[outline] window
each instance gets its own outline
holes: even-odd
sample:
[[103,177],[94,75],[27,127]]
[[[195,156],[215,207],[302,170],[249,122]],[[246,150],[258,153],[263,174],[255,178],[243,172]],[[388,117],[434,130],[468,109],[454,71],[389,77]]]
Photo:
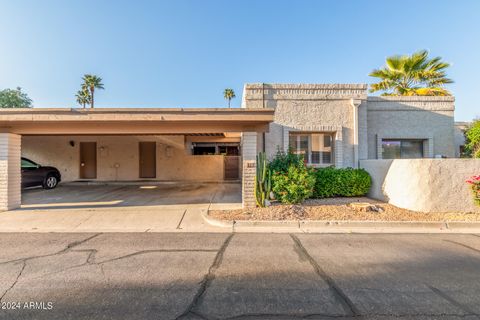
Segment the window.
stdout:
[[416,158],[423,158],[423,140],[392,139],[382,139],[382,159],[394,159],[403,158],[407,159]]
[[303,155],[306,163],[310,165],[329,165],[333,164],[333,133],[290,133],[289,140],[289,144],[290,150],[294,153]]
[[37,168],[38,166],[37,164],[32,161],[28,160],[29,159],[22,158],[21,161],[21,168]]
[[215,143],[197,142],[193,142],[192,145],[192,155],[217,155],[234,156],[238,156],[240,152],[239,143]]

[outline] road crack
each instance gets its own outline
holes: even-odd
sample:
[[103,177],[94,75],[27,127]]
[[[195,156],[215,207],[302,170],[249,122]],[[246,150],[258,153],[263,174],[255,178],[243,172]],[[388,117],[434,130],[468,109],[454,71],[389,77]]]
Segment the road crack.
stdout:
[[342,306],[347,313],[353,316],[357,317],[361,316],[359,311],[347,295],[339,288],[335,282],[320,266],[307,251],[297,236],[290,234],[291,237],[295,244],[298,249],[299,254],[309,262],[313,268],[316,274],[326,282],[333,293],[336,299]]
[[26,267],[26,261],[22,261],[23,263],[22,267],[15,280],[9,288],[7,288],[0,298],[0,302],[2,302],[3,299],[9,291],[13,289],[13,288],[18,282],[24,271]]
[[467,314],[472,315],[477,315],[476,313],[467,306],[464,305],[457,301],[446,293],[439,289],[435,287],[425,284],[426,286],[436,294],[457,308],[463,311]]
[[49,254],[34,256],[27,257],[23,258],[0,262],[0,265],[11,263],[36,259],[41,258],[49,257],[57,255],[66,253],[73,249],[75,247],[85,243],[90,240],[102,234],[103,233],[98,233],[94,235],[82,240],[72,242],[72,243],[67,244],[67,246],[63,249],[57,252]]
[[200,282],[200,286],[192,301],[183,313],[175,319],[181,319],[185,317],[189,314],[191,314],[205,318],[205,316],[200,314],[195,310],[197,306],[201,304],[205,292],[210,286],[212,282],[215,278],[215,272],[220,266],[223,260],[223,256],[228,246],[234,235],[234,232],[227,237],[218,251],[212,264],[209,268],[207,273],[204,277],[202,281]]

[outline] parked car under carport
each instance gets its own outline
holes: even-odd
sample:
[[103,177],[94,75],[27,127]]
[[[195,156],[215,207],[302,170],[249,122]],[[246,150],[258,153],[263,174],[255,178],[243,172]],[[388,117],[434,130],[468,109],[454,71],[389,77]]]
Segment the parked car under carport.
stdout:
[[45,189],[52,189],[56,187],[61,180],[61,175],[58,169],[54,167],[48,166],[42,166],[38,164],[31,160],[21,157],[21,182],[22,188],[27,188],[32,187],[41,186]]

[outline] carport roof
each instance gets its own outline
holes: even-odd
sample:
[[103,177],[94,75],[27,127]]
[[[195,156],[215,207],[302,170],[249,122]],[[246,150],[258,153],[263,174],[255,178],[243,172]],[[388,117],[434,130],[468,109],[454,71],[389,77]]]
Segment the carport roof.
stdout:
[[250,131],[260,132],[267,131],[269,123],[273,121],[274,110],[269,108],[255,109],[235,108],[118,108],[78,109],[74,108],[31,108],[27,109],[0,109],[0,131],[26,135],[54,135],[77,134],[173,134],[244,132]]

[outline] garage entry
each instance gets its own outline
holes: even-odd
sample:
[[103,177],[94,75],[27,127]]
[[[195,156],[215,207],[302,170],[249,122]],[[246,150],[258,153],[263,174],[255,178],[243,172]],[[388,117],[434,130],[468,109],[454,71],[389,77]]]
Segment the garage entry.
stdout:
[[[240,194],[244,206],[254,205],[253,193],[257,147],[257,134],[266,131],[273,118],[273,109],[193,109],[21,109],[0,111],[0,128],[5,132],[0,134],[0,156],[5,159],[2,163],[4,171],[1,182],[3,186],[0,190],[0,209],[5,210],[19,207],[21,203],[20,182],[21,178],[20,155],[42,164],[55,167],[60,171],[63,183],[97,183],[121,185],[128,194],[128,184],[183,183],[200,184],[233,181],[241,182]],[[93,202],[98,202],[98,193],[90,194]],[[88,197],[89,192],[85,192],[81,197]],[[137,197],[137,204],[143,201]]]

